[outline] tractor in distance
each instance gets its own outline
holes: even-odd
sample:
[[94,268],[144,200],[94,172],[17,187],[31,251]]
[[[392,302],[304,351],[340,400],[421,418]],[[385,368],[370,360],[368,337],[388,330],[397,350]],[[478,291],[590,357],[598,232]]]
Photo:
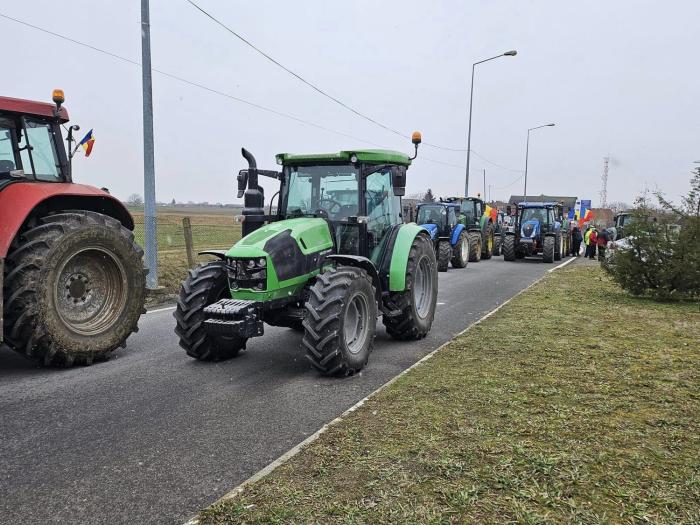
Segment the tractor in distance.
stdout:
[[[242,150],[249,167],[238,174],[238,197],[244,196],[242,238],[228,251],[207,251],[219,259],[191,269],[182,286],[174,315],[180,344],[192,358],[214,361],[232,357],[246,347],[247,339],[264,335],[264,324],[286,327],[303,332],[302,345],[311,364],[323,375],[350,375],[365,367],[374,343],[377,319],[380,315],[389,335],[398,340],[422,339],[430,331],[435,313],[438,283],[435,254],[428,231],[414,223],[404,224],[401,213],[401,196],[405,194],[406,172],[414,157],[388,150],[356,150],[325,154],[277,154],[276,159],[281,171],[259,170],[252,154]],[[263,189],[258,185],[258,176],[272,177],[280,182],[276,212],[265,214]],[[421,139],[417,132],[412,135],[416,153]]]
[[529,256],[542,255],[542,262],[549,263],[567,256],[566,247],[568,246],[565,239],[568,235],[568,225],[563,221],[561,204],[553,202],[522,202],[517,204],[513,218],[513,231],[506,231],[502,249],[505,261],[512,261]]
[[73,182],[71,171],[71,145],[76,124],[67,128],[66,148],[63,143],[61,129],[69,120],[62,90],[54,90],[52,104],[4,97],[0,97],[0,285],[0,341],[19,353],[47,365],[90,364],[94,361],[106,359],[113,350],[124,345],[130,334],[136,331],[139,317],[144,312],[145,280],[141,249],[134,241],[132,217],[122,203],[105,191]]
[[611,233],[611,240],[615,241],[616,240],[622,239],[626,236],[625,232],[625,228],[629,226],[635,219],[634,215],[628,211],[617,213],[614,218],[614,226],[609,229]]
[[447,271],[450,263],[455,268],[463,268],[467,266],[469,259],[469,242],[464,224],[458,223],[459,207],[458,203],[435,202],[437,203],[422,203],[417,208],[417,218],[416,222],[429,232],[436,254],[438,271]]
[[485,213],[486,206],[483,200],[477,197],[449,197],[443,202],[458,203],[460,206],[460,215],[458,219],[459,223],[464,225],[468,232],[469,246],[469,262],[477,262],[482,259],[489,259],[493,256],[494,242],[494,217]]
[[498,210],[496,213],[496,219],[494,222],[494,239],[493,256],[500,256],[501,254],[502,246],[506,231],[508,231],[510,223],[510,217],[502,211]]

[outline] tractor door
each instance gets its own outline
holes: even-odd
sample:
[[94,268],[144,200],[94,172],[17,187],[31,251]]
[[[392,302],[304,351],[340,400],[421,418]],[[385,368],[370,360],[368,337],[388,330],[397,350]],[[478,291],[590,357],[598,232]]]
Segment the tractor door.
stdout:
[[366,226],[366,235],[363,235],[365,242],[365,250],[362,254],[378,264],[382,252],[392,229],[402,224],[400,197],[394,195],[391,183],[391,169],[383,169],[369,174],[364,179],[364,198],[362,203],[365,208],[362,214],[367,217]]

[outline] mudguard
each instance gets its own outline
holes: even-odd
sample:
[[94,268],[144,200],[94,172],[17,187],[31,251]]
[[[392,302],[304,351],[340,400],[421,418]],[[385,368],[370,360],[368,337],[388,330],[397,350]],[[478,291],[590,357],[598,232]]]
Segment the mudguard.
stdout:
[[328,255],[325,260],[339,263],[345,265],[356,267],[363,269],[369,274],[375,288],[375,297],[379,304],[381,304],[381,295],[382,289],[378,271],[374,263],[368,258],[360,256],[340,254],[335,254],[333,255]]
[[461,224],[457,224],[454,228],[451,235],[450,244],[453,246],[455,246],[459,237],[460,233],[466,228]]
[[424,235],[429,238],[429,233],[425,228],[414,223],[409,223],[401,226],[394,244],[390,266],[389,279],[389,291],[404,291],[406,270],[411,246],[417,235]]
[[419,225],[423,228],[429,233],[431,239],[435,239],[437,235],[438,230],[438,226],[435,224],[428,223],[426,224]]

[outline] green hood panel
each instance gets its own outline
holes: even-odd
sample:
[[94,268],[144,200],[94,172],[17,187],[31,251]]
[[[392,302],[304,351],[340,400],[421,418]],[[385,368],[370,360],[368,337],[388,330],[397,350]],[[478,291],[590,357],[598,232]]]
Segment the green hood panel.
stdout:
[[226,257],[253,257],[265,255],[264,248],[267,242],[279,234],[289,230],[291,235],[297,242],[302,253],[307,254],[316,252],[333,247],[333,243],[327,222],[319,218],[297,218],[275,222],[265,225],[241,239],[227,252]]

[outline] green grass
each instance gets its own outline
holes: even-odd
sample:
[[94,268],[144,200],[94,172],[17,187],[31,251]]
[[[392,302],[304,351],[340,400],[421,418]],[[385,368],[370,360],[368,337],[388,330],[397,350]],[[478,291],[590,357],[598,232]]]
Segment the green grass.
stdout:
[[237,523],[664,523],[700,523],[700,311],[697,304],[661,304],[628,296],[603,276],[599,268],[575,266],[554,273],[481,324],[477,325],[432,358],[395,382],[268,476],[246,488],[240,495],[204,510],[199,516],[204,524]]

